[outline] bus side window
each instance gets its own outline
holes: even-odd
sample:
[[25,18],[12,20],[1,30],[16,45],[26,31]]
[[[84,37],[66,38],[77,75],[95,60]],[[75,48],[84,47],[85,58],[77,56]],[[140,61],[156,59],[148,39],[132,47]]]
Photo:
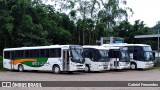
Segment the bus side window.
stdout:
[[[54,52],[55,52],[55,57],[61,57],[61,49],[60,48],[56,48]],[[69,53],[68,52],[68,54],[69,54]]]
[[90,59],[93,60],[93,50],[91,49],[86,48],[88,49],[84,49],[84,55],[85,57]]
[[53,48],[55,49],[50,49],[49,55],[50,53],[49,57],[61,57],[61,49],[59,48]]
[[108,52],[109,56],[109,58],[119,58],[119,51],[111,50],[109,50],[109,54]]
[[138,54],[138,50],[135,49],[134,51],[133,58],[134,60],[138,60],[139,56]]
[[18,52],[16,51],[14,51],[14,59],[17,59],[18,57]]
[[93,50],[93,51],[92,55],[93,53],[92,57],[94,61],[98,61],[98,51],[97,50]]
[[24,56],[25,58],[29,58],[29,50],[25,50],[24,52]]
[[10,59],[10,51],[4,51],[4,58],[6,59]]
[[93,50],[91,50],[93,49],[89,50],[89,54],[88,56],[91,60],[95,60],[93,58]]
[[144,59],[144,53],[142,52],[136,52],[134,56],[134,59],[139,61],[143,61]]
[[133,59],[136,60],[140,61],[143,59],[142,55],[143,57],[142,53],[143,54],[142,52],[142,48],[137,46],[135,46],[134,49]]
[[17,57],[18,58],[23,58],[23,50],[18,50],[16,51]]
[[12,51],[11,54],[11,59],[17,59],[18,55],[17,51]]
[[119,58],[120,54],[119,51],[114,51],[114,54],[115,58]]
[[138,52],[134,52],[133,57],[134,60],[137,60],[137,56],[138,58],[137,53]]
[[45,57],[49,57],[49,49],[45,49]]
[[109,56],[109,58],[113,58],[112,50],[109,50],[108,54]]
[[41,49],[39,50],[40,54],[40,57],[44,57],[42,58],[46,57],[45,54],[45,49]]
[[54,49],[50,49],[49,56],[50,57],[55,57],[56,52],[55,51]]
[[89,58],[90,58],[90,54],[89,49],[84,49],[83,52],[84,57]]
[[30,58],[37,58],[38,56],[38,50],[34,49],[36,50],[30,50]]
[[133,59],[134,51],[134,46],[128,46],[128,50],[130,55],[130,58]]

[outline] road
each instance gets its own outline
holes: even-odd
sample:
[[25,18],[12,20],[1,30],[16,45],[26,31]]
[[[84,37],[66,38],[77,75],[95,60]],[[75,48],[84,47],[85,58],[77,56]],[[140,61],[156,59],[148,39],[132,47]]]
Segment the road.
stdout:
[[[0,74],[0,81],[160,81],[160,70],[124,70],[120,71],[114,71],[98,72],[86,73],[80,72],[76,72],[72,74],[65,73],[59,74],[54,74],[50,72],[36,72],[30,71],[24,72],[6,71],[1,71]],[[105,90],[103,89],[112,90],[129,90],[127,89],[134,90],[154,90],[160,90],[160,88],[154,87],[75,87],[58,87],[46,88],[42,87],[44,88],[39,88],[40,90],[44,89],[59,90],[95,90]],[[1,90],[10,89],[18,89],[22,90],[19,88],[0,88]],[[29,89],[36,89],[34,88],[23,88],[24,90]]]

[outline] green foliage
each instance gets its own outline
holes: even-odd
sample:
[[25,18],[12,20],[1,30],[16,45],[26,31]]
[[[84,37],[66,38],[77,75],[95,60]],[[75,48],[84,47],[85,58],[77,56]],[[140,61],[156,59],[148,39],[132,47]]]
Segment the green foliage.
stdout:
[[138,41],[136,40],[135,42],[134,36],[137,35],[142,35],[149,34],[149,30],[151,30],[146,26],[145,25],[143,22],[144,21],[136,20],[134,24],[135,25],[131,25],[128,21],[124,21],[120,23],[121,24],[115,27],[114,28],[114,33],[115,31],[114,35],[120,37],[124,38],[125,42],[128,43],[144,43],[146,42]]
[[[9,47],[14,47],[33,46],[47,45],[54,44],[68,44],[72,43],[74,38],[73,39],[72,34],[76,33],[74,31],[75,27],[74,22],[70,20],[69,16],[63,13],[60,13],[55,11],[53,6],[44,4],[40,1],[34,0],[1,0],[0,3],[1,7],[0,5],[0,35],[1,33],[0,42],[0,52],[2,52],[3,49]],[[2,53],[0,53],[1,54],[2,56]]]
[[0,57],[0,68],[4,67],[3,66],[3,59],[1,55]]
[[[128,15],[127,11],[133,12],[131,8],[127,7],[122,9],[119,5],[121,4],[126,5],[126,0],[123,0],[123,3],[120,2],[120,0],[91,0],[86,1],[82,0],[69,0],[59,1],[55,2],[55,5],[51,6],[52,5],[46,5],[42,3],[42,0],[0,0],[0,32],[1,36],[0,37],[0,55],[2,55],[2,50],[5,48],[32,46],[48,45],[55,44],[96,44],[96,40],[97,40],[101,37],[105,37],[114,36],[123,37],[127,43],[134,43],[134,35],[141,34],[147,34],[149,28],[145,26],[142,21],[137,20],[133,26],[127,20]],[[56,5],[60,5],[61,6],[59,10],[56,10]],[[62,12],[70,11],[69,15]],[[78,3],[79,7],[75,7]]]
[[156,66],[159,67],[160,67],[160,57],[155,57],[156,62]]

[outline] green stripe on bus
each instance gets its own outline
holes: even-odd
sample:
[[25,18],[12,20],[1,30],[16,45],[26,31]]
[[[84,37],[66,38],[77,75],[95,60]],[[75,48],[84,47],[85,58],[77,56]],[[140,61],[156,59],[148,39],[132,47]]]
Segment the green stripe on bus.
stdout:
[[43,64],[49,64],[47,63],[46,63],[48,59],[49,58],[36,58],[36,62],[32,61],[29,61],[21,62],[22,64],[32,67],[41,67],[45,65]]

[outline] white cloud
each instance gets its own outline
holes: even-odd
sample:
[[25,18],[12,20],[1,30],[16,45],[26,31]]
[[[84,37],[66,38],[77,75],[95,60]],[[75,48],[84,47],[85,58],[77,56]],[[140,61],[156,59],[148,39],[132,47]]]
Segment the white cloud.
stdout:
[[133,25],[134,21],[140,19],[142,22],[143,20],[145,24],[150,27],[154,26],[156,23],[156,22],[160,20],[160,12],[159,8],[160,10],[160,6],[159,3],[160,5],[160,0],[127,0],[127,3],[129,7],[133,9],[134,13],[134,14],[129,20]]
[[[131,8],[132,8],[134,13],[132,17],[129,18],[129,20],[133,25],[134,23],[134,21],[140,19],[138,20],[144,21],[145,24],[150,27],[154,26],[157,22],[158,21],[160,20],[160,12],[159,8],[160,10],[160,6],[159,3],[160,5],[160,0],[125,0],[127,1],[127,5]],[[47,4],[49,4],[53,5],[53,2],[50,2],[50,0],[48,0]]]

